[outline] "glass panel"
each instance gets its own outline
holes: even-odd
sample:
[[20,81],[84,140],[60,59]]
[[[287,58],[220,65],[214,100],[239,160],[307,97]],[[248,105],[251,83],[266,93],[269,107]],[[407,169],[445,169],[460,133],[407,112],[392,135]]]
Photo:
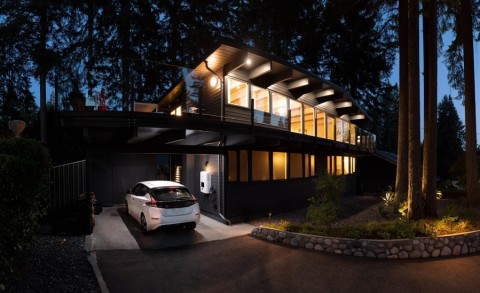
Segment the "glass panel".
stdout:
[[352,169],[351,167],[352,173],[354,173],[356,172],[356,158],[354,157],[352,157]]
[[317,133],[317,137],[322,138],[326,138],[325,133],[326,132],[325,125],[325,113],[321,111],[317,110],[316,109]]
[[350,137],[349,133],[350,127],[350,123],[346,121],[343,121],[343,140],[345,143],[349,143],[350,141]]
[[314,112],[314,108],[304,104],[303,108],[304,114],[303,112],[304,120],[303,133],[307,135],[314,136],[315,136],[315,127]]
[[273,152],[273,179],[275,180],[282,179],[286,179],[287,177],[287,153],[281,152]]
[[233,79],[228,79],[228,103],[234,105],[240,106],[248,108],[249,106],[248,92],[247,83]]
[[228,151],[228,164],[229,168],[228,179],[230,181],[236,181],[238,180],[237,167],[237,152],[235,151]]
[[302,154],[295,153],[291,153],[290,156],[290,178],[301,178],[303,177],[302,168]]
[[310,157],[310,176],[314,176],[315,174],[315,155],[309,155]]
[[301,135],[302,131],[302,104],[294,100],[290,100],[291,121],[291,132],[300,133]]
[[288,110],[288,105],[287,98],[284,96],[274,92],[272,92],[272,110],[271,123],[273,126],[277,126],[285,128],[287,128],[287,121],[288,113],[287,108]]
[[248,159],[248,151],[244,150],[241,150],[240,153],[240,159],[239,163],[240,167],[240,181],[243,182],[247,182],[248,180],[249,173],[248,164],[249,160]]
[[305,154],[304,159],[304,171],[305,177],[309,177],[310,176],[309,171],[309,159],[308,154]]
[[327,139],[332,140],[334,140],[335,136],[335,120],[333,117],[327,116]]
[[269,180],[270,176],[269,171],[269,159],[268,152],[264,151],[253,151],[252,154],[252,180],[257,181],[264,181]]
[[336,159],[335,166],[335,174],[339,175],[343,175],[342,168],[343,163],[342,156],[336,156],[335,159]]
[[350,162],[350,157],[344,156],[346,157],[343,157],[344,174],[350,174],[350,167],[349,160]]
[[257,110],[268,113],[270,112],[269,94],[268,90],[264,89],[254,86],[252,86],[252,98],[254,101],[254,109]]
[[340,118],[336,118],[336,135],[335,140],[339,142],[343,142],[343,122]]
[[356,126],[354,124],[350,124],[350,144],[351,144],[355,145],[356,143]]

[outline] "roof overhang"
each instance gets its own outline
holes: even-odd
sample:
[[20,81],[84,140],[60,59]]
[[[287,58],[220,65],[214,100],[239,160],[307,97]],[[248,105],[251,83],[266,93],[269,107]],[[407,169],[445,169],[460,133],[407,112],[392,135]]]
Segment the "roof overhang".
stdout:
[[[335,84],[319,77],[299,67],[268,53],[256,49],[251,47],[224,40],[221,44],[209,53],[194,69],[195,77],[201,79],[211,76],[213,72],[220,77],[229,76],[246,78],[253,85],[275,91],[333,115],[340,116],[357,124],[361,124],[372,120],[370,116],[365,112],[346,90]],[[181,80],[160,102],[159,107],[166,107],[172,100],[176,92],[182,88]]]

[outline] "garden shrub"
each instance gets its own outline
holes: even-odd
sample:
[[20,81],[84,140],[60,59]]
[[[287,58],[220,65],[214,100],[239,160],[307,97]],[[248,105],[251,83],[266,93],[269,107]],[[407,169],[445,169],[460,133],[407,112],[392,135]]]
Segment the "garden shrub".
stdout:
[[315,187],[316,193],[314,196],[309,199],[310,203],[307,212],[307,217],[313,225],[324,227],[329,227],[333,221],[337,219],[341,203],[341,197],[345,187],[345,182],[339,175],[324,173],[318,175],[313,179]]
[[41,144],[33,140],[14,138],[10,139],[0,139],[0,254],[0,283],[5,277],[6,273],[12,271],[14,256],[29,243],[37,230],[39,219],[46,214],[48,201],[49,189],[50,159],[47,151]]

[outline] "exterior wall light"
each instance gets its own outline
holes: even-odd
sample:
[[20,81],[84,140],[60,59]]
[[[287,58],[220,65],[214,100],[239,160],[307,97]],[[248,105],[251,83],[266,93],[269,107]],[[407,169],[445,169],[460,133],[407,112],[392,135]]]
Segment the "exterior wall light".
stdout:
[[245,61],[246,65],[251,65],[252,61],[250,58],[247,58]]
[[213,76],[211,77],[209,82],[211,87],[214,88],[217,86],[218,82],[218,78],[215,76]]

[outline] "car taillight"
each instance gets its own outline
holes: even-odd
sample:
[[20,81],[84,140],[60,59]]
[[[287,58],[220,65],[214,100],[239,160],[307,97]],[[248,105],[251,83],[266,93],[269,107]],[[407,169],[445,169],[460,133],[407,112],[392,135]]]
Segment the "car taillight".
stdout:
[[157,204],[154,198],[152,197],[151,196],[151,201],[146,203],[146,205],[154,207],[158,206],[157,205]]

